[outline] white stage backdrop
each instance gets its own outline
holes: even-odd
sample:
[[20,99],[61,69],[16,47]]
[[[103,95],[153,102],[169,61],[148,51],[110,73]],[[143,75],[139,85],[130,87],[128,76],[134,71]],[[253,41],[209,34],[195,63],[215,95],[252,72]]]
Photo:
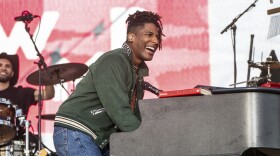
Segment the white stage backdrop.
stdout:
[[[41,24],[39,30],[39,18],[34,19],[29,25],[33,36],[37,36],[36,44],[40,52],[44,57],[48,66],[59,64],[76,62],[89,65],[105,52],[121,46],[125,39],[125,20],[128,15],[138,10],[149,10],[160,13],[164,27],[163,50],[157,52],[153,61],[149,62],[150,70],[150,77],[145,80],[162,90],[171,90],[192,88],[198,85],[207,85],[227,87],[234,82],[232,37],[230,30],[221,35],[222,30],[231,23],[233,19],[239,15],[256,1],[250,0],[142,0],[62,0],[57,1],[47,0],[0,0],[0,51],[4,51],[10,54],[18,54],[20,58],[20,76],[18,85],[37,87],[26,82],[26,77],[38,69],[34,62],[39,60],[29,37],[25,31],[23,22],[15,22],[13,17],[20,16],[24,9],[35,15],[41,16]],[[245,81],[247,77],[249,51],[250,45],[250,36],[254,34],[254,62],[264,61],[272,49],[280,56],[279,35],[268,39],[269,26],[271,18],[280,14],[267,15],[267,10],[280,7],[280,1],[271,4],[269,0],[259,0],[253,8],[242,16],[236,23],[237,28],[236,39],[237,82]],[[56,93],[55,98],[44,102],[42,114],[54,114],[60,105],[69,95],[59,84],[55,85]],[[53,131],[53,121],[43,120],[42,124],[43,142],[53,149],[51,136]],[[37,107],[33,106],[29,111],[28,119],[32,121],[33,133],[37,134]],[[74,82],[67,82],[62,85],[71,93],[81,78],[77,78]],[[260,75],[259,69],[252,69],[251,77]],[[146,92],[145,98],[158,98],[154,95]],[[240,87],[246,85],[241,83]]]

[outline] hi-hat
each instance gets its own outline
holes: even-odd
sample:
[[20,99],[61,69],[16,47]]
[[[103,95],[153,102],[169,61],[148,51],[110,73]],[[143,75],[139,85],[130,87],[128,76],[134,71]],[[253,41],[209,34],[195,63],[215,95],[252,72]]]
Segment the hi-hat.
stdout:
[[[79,78],[88,71],[88,66],[84,64],[78,63],[65,63],[67,64],[62,64],[50,66],[45,69],[42,69],[40,73],[41,81],[41,85],[52,85],[60,83],[68,82],[69,81],[73,81],[78,78]],[[39,70],[37,70],[29,75],[27,78],[27,82],[33,85],[39,85]]]

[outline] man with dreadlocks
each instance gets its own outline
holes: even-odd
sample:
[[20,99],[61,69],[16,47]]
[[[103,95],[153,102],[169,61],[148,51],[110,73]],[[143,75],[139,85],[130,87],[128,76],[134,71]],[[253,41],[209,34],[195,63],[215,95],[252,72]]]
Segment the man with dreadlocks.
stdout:
[[94,156],[109,155],[109,138],[112,133],[121,131],[125,132],[132,131],[138,128],[141,122],[141,117],[138,105],[138,100],[143,98],[144,92],[141,86],[143,81],[143,77],[148,75],[148,68],[144,61],[151,61],[157,49],[162,47],[162,29],[161,17],[155,13],[147,11],[137,11],[128,17],[126,21],[128,25],[127,30],[127,36],[126,40],[121,48],[110,51],[102,55],[96,62],[89,66],[89,70],[86,76],[80,81],[72,95],[65,101],[61,105],[56,115],[53,139],[57,154],[61,156],[68,155],[83,155]]

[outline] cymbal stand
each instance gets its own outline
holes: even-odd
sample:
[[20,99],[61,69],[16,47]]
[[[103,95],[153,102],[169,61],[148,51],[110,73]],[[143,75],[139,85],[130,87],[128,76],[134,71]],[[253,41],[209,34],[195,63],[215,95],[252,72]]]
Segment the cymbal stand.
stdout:
[[250,5],[247,9],[235,18],[233,20],[226,28],[225,27],[221,33],[222,34],[228,30],[228,29],[232,29],[233,31],[233,44],[234,60],[234,88],[236,88],[236,82],[237,72],[236,57],[236,30],[237,28],[235,24],[242,15],[243,15],[254,7],[257,5],[255,5],[258,0],[254,0],[256,1]]
[[41,74],[42,67],[43,65],[43,69],[46,70],[47,74],[50,78],[52,78],[51,75],[47,69],[47,66],[42,55],[40,53],[38,49],[34,40],[33,41],[33,36],[34,35],[30,34],[30,28],[28,27],[28,23],[30,23],[30,21],[26,22],[24,22],[25,24],[25,29],[27,33],[28,33],[31,40],[37,53],[38,58],[39,56],[39,60],[36,64],[38,65],[39,75],[39,87],[38,104],[38,151],[42,150],[41,149],[41,118],[42,102],[42,94],[41,96],[42,91]]
[[73,92],[75,89],[75,80],[77,79],[74,79],[72,83],[72,88],[71,92]]
[[64,81],[65,80],[60,77],[60,70],[59,69],[55,69],[54,71],[56,74],[57,79],[61,80],[60,81],[59,83],[61,87],[65,90],[68,95],[70,95],[70,94],[64,86],[63,83]]

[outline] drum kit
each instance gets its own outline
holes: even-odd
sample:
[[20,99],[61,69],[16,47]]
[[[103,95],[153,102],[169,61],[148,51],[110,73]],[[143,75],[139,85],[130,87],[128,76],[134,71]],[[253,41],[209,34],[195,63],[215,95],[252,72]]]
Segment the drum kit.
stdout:
[[[262,62],[256,62],[258,63],[251,62],[248,64],[250,68],[251,67],[256,68],[261,70],[261,71],[265,73],[265,75],[263,76],[256,77],[252,77],[251,80],[239,82],[240,83],[235,83],[238,84],[247,83],[247,86],[250,87],[259,87],[259,86],[263,87],[267,87],[280,88],[280,83],[278,82],[273,82],[272,80],[273,72],[272,74],[271,70],[279,69],[279,75],[280,73],[280,62],[278,61],[272,61],[271,56],[267,58],[266,61]],[[232,83],[231,86],[233,85]]]
[[272,74],[271,73],[271,69],[277,69],[279,68],[280,70],[280,63],[277,61],[273,61],[272,62],[271,57],[268,57],[266,61],[265,62],[253,63],[250,64],[250,67],[257,68],[261,70],[262,71],[266,71],[267,75],[260,77],[253,77],[251,83],[250,87],[251,86],[256,87],[258,86],[258,82],[262,80],[264,81],[271,82],[271,78]]
[[[36,136],[32,135],[32,137],[33,141],[29,141],[30,135],[28,130],[30,122],[28,121],[22,113],[21,109],[17,108],[17,105],[5,104],[1,103],[0,106],[0,117],[1,115],[0,124],[0,155],[3,156],[22,156],[26,154],[24,154],[24,150],[27,146],[28,150],[30,148],[27,155],[30,155],[30,153],[35,153],[36,148],[36,144],[34,141],[34,137]],[[23,130],[26,130],[24,134],[21,134],[25,131]]]
[[[40,155],[40,147],[38,150],[38,143],[36,143],[40,137],[39,138],[29,132],[30,121],[27,120],[25,115],[23,114],[21,109],[17,108],[17,105],[7,104],[0,104],[0,156],[11,156],[36,155]],[[48,85],[61,84],[70,81],[74,81],[78,78],[82,77],[88,70],[88,66],[84,64],[76,63],[65,63],[67,64],[62,64],[50,66],[40,72],[41,75],[39,76],[39,70],[34,72],[27,77],[27,82],[34,85],[39,85],[39,77],[42,85]],[[38,114],[37,118],[41,119],[45,119],[49,120],[50,118],[54,120],[55,114],[49,115],[44,115]],[[39,129],[37,133],[40,133]]]

